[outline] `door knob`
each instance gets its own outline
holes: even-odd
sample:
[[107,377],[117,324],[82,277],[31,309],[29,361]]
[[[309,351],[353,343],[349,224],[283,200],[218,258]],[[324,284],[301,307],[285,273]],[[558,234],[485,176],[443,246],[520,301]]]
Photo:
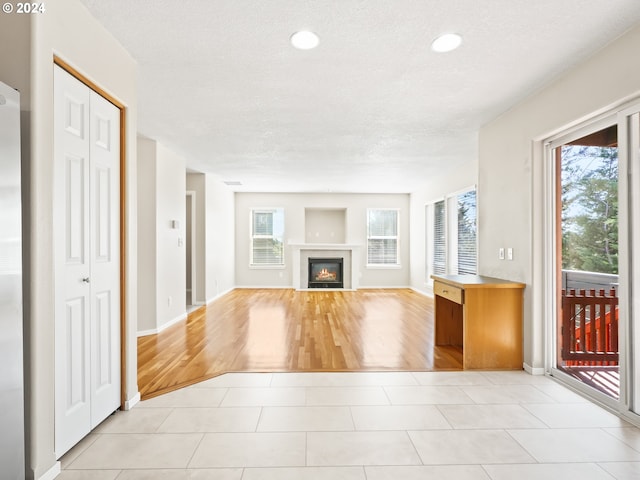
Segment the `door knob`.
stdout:
[[90,283],[90,278],[88,277],[84,277],[83,279],[82,277],[82,282],[86,283]]

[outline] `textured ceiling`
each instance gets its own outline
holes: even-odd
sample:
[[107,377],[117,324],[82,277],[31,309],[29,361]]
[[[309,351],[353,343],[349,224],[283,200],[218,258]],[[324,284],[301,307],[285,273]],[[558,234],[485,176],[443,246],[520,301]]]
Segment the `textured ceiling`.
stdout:
[[[372,192],[409,192],[419,190],[425,179],[477,157],[478,128],[589,56],[640,21],[640,0],[82,0],[97,19],[121,42],[139,64],[138,132],[159,141],[184,157],[190,170],[215,173],[223,180],[243,182],[237,191]],[[452,53],[436,54],[428,48],[432,39],[443,32],[458,32],[464,37],[462,47]],[[289,35],[304,28],[318,33],[321,43],[315,50],[299,51],[289,45]]]

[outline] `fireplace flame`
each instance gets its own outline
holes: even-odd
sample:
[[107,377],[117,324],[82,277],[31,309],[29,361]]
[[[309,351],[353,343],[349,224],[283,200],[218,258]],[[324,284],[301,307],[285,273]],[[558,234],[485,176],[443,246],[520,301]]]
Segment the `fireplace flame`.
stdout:
[[337,273],[335,272],[331,272],[326,268],[322,268],[316,275],[316,280],[323,281],[335,281],[337,277]]

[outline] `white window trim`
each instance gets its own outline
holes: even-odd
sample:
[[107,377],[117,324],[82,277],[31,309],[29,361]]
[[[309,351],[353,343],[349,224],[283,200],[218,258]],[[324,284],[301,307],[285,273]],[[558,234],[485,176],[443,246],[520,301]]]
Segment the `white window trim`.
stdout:
[[[400,237],[400,213],[401,209],[397,208],[379,207],[381,208],[367,208],[366,215],[366,251],[365,253],[367,262],[366,263],[365,268],[370,269],[378,269],[383,270],[398,269],[402,268],[401,262],[400,247],[401,242]],[[394,238],[394,237],[380,236],[369,236],[369,211],[396,211],[396,228],[397,233],[395,237],[396,243],[396,263],[388,264],[368,263],[369,256],[369,239],[375,239]]]

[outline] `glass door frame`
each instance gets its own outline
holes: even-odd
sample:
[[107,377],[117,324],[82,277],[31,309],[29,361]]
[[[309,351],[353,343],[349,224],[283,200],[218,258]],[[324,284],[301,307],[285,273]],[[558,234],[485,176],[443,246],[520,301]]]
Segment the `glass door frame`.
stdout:
[[[640,182],[637,177],[640,153],[630,145],[638,145],[640,101],[636,100],[633,104],[624,105],[566,129],[541,141],[543,168],[543,207],[542,211],[544,235],[542,246],[543,251],[542,292],[545,335],[545,372],[570,387],[614,411],[629,418],[633,423],[640,424],[640,415],[632,412],[640,412],[640,386],[633,381],[633,371],[639,371],[638,359],[633,356],[632,344],[640,345],[640,332],[632,329],[632,311],[638,319],[640,315],[640,303],[638,299],[633,306],[631,300],[640,294],[640,255],[632,256],[631,238],[640,239],[640,198],[630,198],[630,191],[640,191]],[[557,293],[559,288],[556,269],[557,255],[557,194],[555,149],[561,145],[616,124],[618,128],[618,209],[619,258],[626,260],[619,262],[619,355],[620,394],[617,400],[586,385],[557,368],[557,350],[558,340],[556,320],[558,310]],[[635,165],[635,175],[630,177],[630,165]],[[635,272],[635,282],[632,282],[632,272]]]
[[640,101],[636,101],[631,105],[623,109],[618,113],[619,133],[619,142],[622,147],[618,154],[624,155],[627,160],[626,165],[626,190],[628,201],[624,203],[627,211],[627,233],[624,252],[630,260],[625,265],[627,280],[627,286],[629,317],[629,321],[625,326],[625,333],[628,340],[624,346],[628,361],[628,367],[625,373],[625,381],[628,385],[625,401],[626,408],[624,412],[636,425],[640,420],[640,381],[634,381],[640,371],[640,350],[632,348],[635,344],[640,349],[640,248],[633,250],[634,242],[637,246],[640,241]]

